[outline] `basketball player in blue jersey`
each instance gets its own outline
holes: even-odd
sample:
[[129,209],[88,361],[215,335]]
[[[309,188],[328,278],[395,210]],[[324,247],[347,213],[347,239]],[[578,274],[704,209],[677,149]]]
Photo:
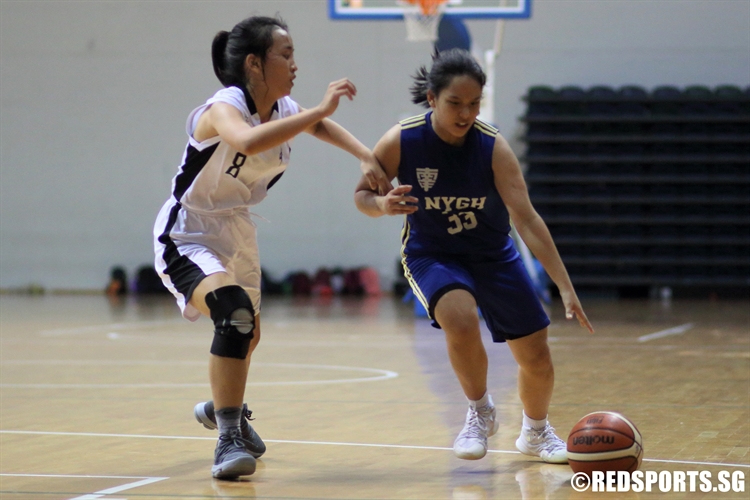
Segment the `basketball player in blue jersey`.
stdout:
[[488,439],[499,427],[493,400],[487,390],[488,358],[480,336],[478,306],[495,342],[507,342],[519,366],[518,386],[523,408],[523,425],[515,446],[524,454],[538,456],[549,463],[567,463],[566,446],[546,420],[554,383],[554,371],[547,340],[548,319],[510,236],[510,220],[559,289],[568,319],[576,317],[581,325],[593,333],[545,223],[532,206],[517,158],[497,129],[477,119],[486,76],[469,51],[454,49],[435,54],[429,73],[424,66],[416,74],[412,88],[413,102],[431,108],[428,113],[401,121],[383,136],[373,150],[390,180],[397,176],[400,185],[381,196],[364,177],[356,188],[355,201],[359,210],[370,216],[405,215],[402,237],[402,261],[405,274],[417,298],[423,303],[436,327],[444,329],[451,364],[469,403],[465,425],[454,442],[454,452],[459,458],[473,460],[486,456]]
[[160,211],[154,227],[155,263],[164,283],[175,296],[185,318],[195,321],[202,314],[212,319],[215,327],[209,360],[209,377],[214,400],[196,405],[194,415],[206,427],[219,430],[212,475],[223,480],[254,473],[257,458],[265,452],[265,445],[248,423],[250,414],[243,402],[250,358],[260,338],[260,267],[255,227],[247,208],[263,200],[274,183],[281,177],[289,161],[292,139],[301,132],[307,132],[348,152],[361,160],[361,168],[372,189],[392,189],[372,152],[348,132],[328,118],[337,108],[341,98],[352,99],[356,94],[356,87],[347,79],[331,82],[320,105],[306,110],[289,97],[297,69],[292,41],[285,23],[277,18],[251,17],[237,24],[231,32],[220,31],[212,43],[213,68],[224,88],[190,114],[187,121],[188,142],[181,165],[172,183],[172,194]]

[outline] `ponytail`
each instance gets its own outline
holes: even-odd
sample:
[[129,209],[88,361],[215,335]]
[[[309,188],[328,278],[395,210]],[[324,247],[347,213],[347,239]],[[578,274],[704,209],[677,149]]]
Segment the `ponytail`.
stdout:
[[212,60],[214,72],[221,83],[226,87],[230,86],[233,83],[226,81],[226,72],[225,68],[226,60],[225,55],[227,44],[229,37],[229,32],[225,31],[219,31],[214,38],[212,45]]
[[412,96],[412,102],[430,108],[427,98],[427,93],[430,89],[436,96],[451,83],[454,77],[464,75],[472,77],[483,88],[486,82],[486,75],[477,61],[467,50],[457,48],[441,52],[435,49],[432,56],[432,67],[428,72],[425,66],[420,67],[412,78],[414,82],[410,89]]
[[429,88],[429,76],[425,66],[421,66],[413,77],[414,82],[410,89],[412,96],[412,102],[415,104],[430,108],[427,98],[427,92]]

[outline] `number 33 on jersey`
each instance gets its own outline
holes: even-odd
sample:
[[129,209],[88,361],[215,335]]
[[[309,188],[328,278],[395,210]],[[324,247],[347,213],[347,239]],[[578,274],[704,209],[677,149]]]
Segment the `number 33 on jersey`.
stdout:
[[477,119],[461,146],[450,145],[439,138],[432,128],[429,112],[401,121],[401,155],[398,173],[399,183],[413,185],[410,195],[419,199],[419,210],[407,216],[403,235],[406,254],[414,255],[421,251],[451,254],[473,254],[498,256],[513,251],[512,241],[509,237],[510,225],[508,213],[495,186],[492,168],[492,155],[497,129]]

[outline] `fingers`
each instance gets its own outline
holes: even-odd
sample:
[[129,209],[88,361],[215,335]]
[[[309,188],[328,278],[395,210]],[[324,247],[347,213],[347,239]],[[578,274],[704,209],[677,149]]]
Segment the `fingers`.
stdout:
[[350,101],[353,100],[353,96],[348,89],[332,89],[334,90],[330,93],[330,97],[332,101],[338,102],[338,100],[342,97],[347,97]]
[[379,195],[383,196],[390,192],[393,188],[393,186],[386,175],[377,159],[374,157],[363,160],[361,164],[361,168],[370,189]]
[[398,203],[403,204],[413,205],[417,205],[419,200],[415,197],[405,196],[403,196]]
[[591,334],[595,333],[593,327],[589,321],[587,317],[583,311],[580,305],[572,307],[566,311],[566,318],[571,319],[575,316],[579,323],[581,327],[586,328]]
[[329,90],[332,90],[337,97],[345,96],[352,100],[355,95],[356,97],[357,91],[356,86],[347,78],[343,78],[343,79],[332,82],[329,85]]
[[387,179],[384,175],[379,175],[374,172],[368,172],[366,176],[370,189],[375,192],[382,196],[385,195],[393,189],[392,185]]
[[594,334],[595,332],[594,328],[586,317],[585,314],[582,319],[579,319],[579,321],[583,327],[588,328],[586,329],[590,332],[588,333]]
[[399,202],[388,203],[388,207],[386,213],[389,215],[406,215],[411,214],[417,211],[419,209],[416,205]]
[[353,97],[357,94],[357,90],[355,85],[347,78],[344,78],[335,82],[336,83],[344,87],[350,92]]
[[379,192],[379,194],[384,195],[388,193],[393,187],[386,177],[381,177],[383,178],[379,178],[377,184],[378,184],[377,189]]
[[391,189],[385,197],[386,210],[385,210],[388,215],[395,215],[410,214],[416,212],[418,209],[418,198],[405,195],[410,192],[412,188],[410,185],[402,185]]
[[392,189],[390,192],[395,195],[402,195],[411,191],[412,187],[411,185],[407,185],[403,184],[405,185],[400,185]]
[[580,313],[576,313],[576,316],[581,327],[586,328],[591,334],[595,333],[593,327],[587,318],[585,314],[582,310]]
[[372,191],[376,192],[380,195],[382,195],[388,191],[383,191],[382,186],[381,179],[378,178],[377,174],[372,171],[368,171],[365,175],[369,187]]
[[323,100],[320,105],[320,109],[324,111],[326,117],[334,113],[338,106],[341,97],[346,96],[351,101],[357,92],[356,88],[353,83],[346,78],[330,83]]

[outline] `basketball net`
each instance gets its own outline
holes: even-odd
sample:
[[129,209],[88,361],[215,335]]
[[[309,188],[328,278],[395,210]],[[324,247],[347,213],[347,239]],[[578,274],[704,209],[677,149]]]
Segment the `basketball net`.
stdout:
[[448,0],[398,0],[398,4],[402,6],[407,32],[407,41],[413,42],[426,41],[433,42],[437,40],[439,23],[446,4]]

